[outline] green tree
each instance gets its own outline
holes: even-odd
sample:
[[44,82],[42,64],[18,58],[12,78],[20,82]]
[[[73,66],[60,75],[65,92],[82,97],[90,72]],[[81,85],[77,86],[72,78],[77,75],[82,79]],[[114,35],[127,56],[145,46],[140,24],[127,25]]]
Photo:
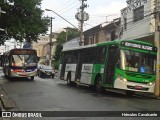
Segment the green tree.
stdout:
[[79,37],[80,33],[78,32],[80,31],[74,28],[67,28],[66,32],[63,31],[58,35],[57,40],[57,44],[54,57],[55,61],[54,67],[57,69],[58,65],[57,65],[60,58],[60,55],[63,48],[63,44],[66,42],[66,34],[67,36],[67,41],[69,41],[75,38]]
[[[47,19],[43,19],[43,17],[42,16],[44,11],[42,10],[41,9],[41,1],[43,0],[6,0],[8,2],[3,2],[4,0],[1,0],[0,1],[0,5],[3,10],[6,11],[6,17],[7,15],[6,24],[6,32],[5,34],[1,34],[0,40],[0,44],[3,44],[6,39],[13,38],[20,41],[23,41],[24,38],[27,42],[36,41],[39,34],[47,33],[45,32],[48,30],[48,26],[49,20]],[[8,1],[15,3],[12,5],[9,4]]]
[[58,36],[57,38],[57,42],[58,44],[62,44],[66,42],[66,35],[67,37],[67,41],[71,41],[70,40],[75,38],[78,37],[79,37],[80,33],[78,32],[80,31],[74,28],[66,28],[66,32],[62,31]]

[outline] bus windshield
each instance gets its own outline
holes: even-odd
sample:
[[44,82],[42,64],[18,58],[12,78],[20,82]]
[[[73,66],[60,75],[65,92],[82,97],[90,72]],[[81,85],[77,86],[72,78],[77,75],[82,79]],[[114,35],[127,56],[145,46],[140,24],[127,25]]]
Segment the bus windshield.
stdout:
[[137,72],[147,74],[155,74],[155,71],[156,67],[155,69],[156,59],[156,55],[144,53],[138,52],[127,50],[121,50],[120,55],[121,53],[120,57],[121,55],[120,59],[121,57],[121,69],[128,71]]
[[12,55],[12,66],[20,66],[18,67],[27,66],[36,66],[37,63],[37,59],[36,55]]

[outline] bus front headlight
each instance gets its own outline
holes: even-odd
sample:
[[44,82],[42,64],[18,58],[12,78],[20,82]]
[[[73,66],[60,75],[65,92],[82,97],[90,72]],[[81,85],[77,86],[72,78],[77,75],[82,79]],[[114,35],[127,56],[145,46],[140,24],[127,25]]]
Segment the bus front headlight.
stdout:
[[118,78],[122,81],[126,83],[127,81],[127,79],[122,77],[123,76],[117,75],[117,79]]
[[127,82],[127,79],[123,78],[122,82],[123,80],[123,82]]
[[154,83],[155,82],[149,82],[148,85],[152,86]]

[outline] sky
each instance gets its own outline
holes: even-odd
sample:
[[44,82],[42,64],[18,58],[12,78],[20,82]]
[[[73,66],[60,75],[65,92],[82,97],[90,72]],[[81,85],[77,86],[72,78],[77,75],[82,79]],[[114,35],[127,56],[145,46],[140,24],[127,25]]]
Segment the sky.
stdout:
[[[127,5],[126,0],[86,0],[85,3],[88,6],[84,11],[89,14],[89,20],[85,21],[84,24],[84,31],[93,27],[97,25],[101,24],[105,22],[109,22],[116,18],[120,17],[120,10],[126,7]],[[81,5],[81,0],[43,0],[41,6],[41,10],[50,9],[52,10],[71,23],[78,28],[78,23],[79,23],[75,17],[75,16],[79,9]],[[61,29],[62,31],[62,28],[72,27],[74,27],[54,13],[53,12],[45,11],[43,16],[45,17],[46,16],[55,18],[52,22],[52,31],[55,32],[60,32]],[[0,46],[0,52],[4,52],[5,48],[6,50],[13,48],[14,48],[14,43],[12,40],[12,44],[10,40],[10,42],[5,42],[6,45],[6,49],[5,47],[5,46]],[[50,30],[49,28],[48,32],[48,34]]]
[[[116,18],[120,17],[120,10],[126,7],[127,5],[126,0],[86,0],[85,3],[88,6],[84,11],[89,14],[89,20],[85,21],[84,24],[84,31],[102,23],[107,22],[109,22]],[[81,5],[81,0],[43,0],[41,6],[41,10],[50,9],[52,10],[64,18],[75,26],[78,27],[78,23],[79,23],[75,17],[75,16],[79,9]],[[61,18],[54,13],[50,11],[45,11],[44,14],[44,16],[54,17],[53,22],[52,31],[55,32],[59,31],[61,28],[72,27],[74,27]]]

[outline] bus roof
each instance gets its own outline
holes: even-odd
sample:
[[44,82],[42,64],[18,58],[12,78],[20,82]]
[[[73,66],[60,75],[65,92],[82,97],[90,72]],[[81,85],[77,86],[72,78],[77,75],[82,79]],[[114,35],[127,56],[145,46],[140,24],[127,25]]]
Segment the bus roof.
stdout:
[[81,46],[77,47],[73,47],[62,50],[65,51],[76,50],[81,49],[93,47],[97,46],[97,44],[90,44],[92,45]]
[[115,44],[119,44],[123,42],[130,42],[142,44],[151,46],[155,46],[154,45],[150,43],[137,40],[113,40],[115,41],[111,41],[99,43],[96,45],[98,45],[102,46],[100,45],[104,46],[102,45]]
[[140,44],[146,45],[150,46],[155,47],[155,46],[149,43],[137,40],[115,40],[113,41],[109,41],[95,44],[87,45],[85,46],[73,47],[63,50],[64,51],[68,51],[81,49],[94,47],[97,46],[104,46],[113,44],[116,45],[121,45],[122,42],[128,42]]

